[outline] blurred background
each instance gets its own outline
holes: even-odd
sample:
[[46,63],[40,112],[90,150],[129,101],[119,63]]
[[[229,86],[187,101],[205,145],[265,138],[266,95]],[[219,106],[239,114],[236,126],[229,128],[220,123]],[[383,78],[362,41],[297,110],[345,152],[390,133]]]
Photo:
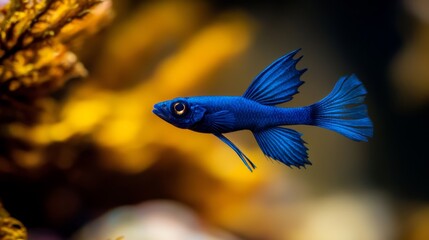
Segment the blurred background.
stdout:
[[[8,45],[13,37],[0,37],[0,76],[0,200],[9,214],[23,223],[31,239],[186,239],[385,240],[429,240],[429,163],[425,153],[428,146],[429,94],[429,2],[424,0],[332,1],[305,0],[267,1],[163,0],[159,1],[113,0],[97,5],[86,5],[78,12],[66,12],[72,7],[59,4],[48,6],[54,10],[63,9],[67,20],[41,25],[22,24],[30,29]],[[292,169],[264,157],[250,132],[231,133],[227,135],[259,168],[250,173],[234,152],[215,137],[175,128],[151,113],[154,103],[179,96],[196,95],[241,95],[256,75],[277,58],[298,48],[304,57],[297,68],[309,68],[302,78],[306,82],[292,101],[282,105],[286,107],[312,104],[328,94],[340,76],[355,73],[366,86],[369,114],[374,123],[374,137],[367,143],[358,143],[324,129],[302,126],[292,127],[303,133],[313,165],[304,170]],[[2,1],[1,30],[6,32],[12,12],[26,11],[6,4],[10,1]],[[38,10],[37,5],[23,6]],[[27,11],[28,18],[38,17]]]

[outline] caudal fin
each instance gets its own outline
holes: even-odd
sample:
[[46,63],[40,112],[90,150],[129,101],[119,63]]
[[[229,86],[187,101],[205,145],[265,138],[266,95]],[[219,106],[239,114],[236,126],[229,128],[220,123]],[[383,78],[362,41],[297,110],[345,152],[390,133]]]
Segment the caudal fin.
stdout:
[[373,125],[367,114],[367,108],[364,103],[364,99],[367,92],[363,85],[354,74],[339,79],[331,93],[320,101],[312,105],[313,126],[314,125],[325,128],[339,133],[355,141],[367,141],[367,137],[372,137],[373,133]]

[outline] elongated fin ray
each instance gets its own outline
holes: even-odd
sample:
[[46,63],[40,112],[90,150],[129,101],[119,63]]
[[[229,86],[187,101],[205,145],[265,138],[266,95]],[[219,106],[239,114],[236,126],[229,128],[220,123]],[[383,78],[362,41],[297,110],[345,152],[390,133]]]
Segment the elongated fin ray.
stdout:
[[243,95],[243,97],[253,100],[265,105],[275,105],[286,102],[291,100],[294,94],[298,93],[298,89],[303,83],[300,79],[300,77],[307,69],[297,70],[296,67],[297,62],[302,58],[294,59],[293,58],[300,49],[297,50],[293,51],[275,61],[264,70],[256,77]]
[[363,85],[355,75],[351,75],[340,78],[329,95],[317,103],[312,105],[313,126],[314,125],[325,128],[339,133],[355,141],[367,141],[367,137],[372,137],[373,133],[373,125],[368,115],[366,106],[364,103],[365,96],[367,92]]
[[261,131],[253,133],[258,144],[265,155],[273,159],[281,162],[288,166],[305,167],[306,164],[311,164],[308,159],[307,150],[304,144],[305,143],[301,138],[301,134],[296,131],[291,129],[278,127],[274,127]]
[[256,168],[255,164],[243,153],[228,139],[223,135],[221,134],[213,134],[216,136],[230,147],[234,150],[246,166],[251,172]]

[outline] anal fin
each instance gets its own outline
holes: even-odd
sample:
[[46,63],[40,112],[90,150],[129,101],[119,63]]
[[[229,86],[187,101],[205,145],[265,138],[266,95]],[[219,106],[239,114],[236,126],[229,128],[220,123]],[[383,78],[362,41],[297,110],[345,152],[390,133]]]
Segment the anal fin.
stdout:
[[301,134],[296,131],[291,129],[278,127],[275,127],[260,131],[254,133],[256,140],[264,154],[270,158],[279,161],[288,166],[305,167],[306,164],[311,164],[308,159],[307,149],[304,144],[305,142],[301,139]]

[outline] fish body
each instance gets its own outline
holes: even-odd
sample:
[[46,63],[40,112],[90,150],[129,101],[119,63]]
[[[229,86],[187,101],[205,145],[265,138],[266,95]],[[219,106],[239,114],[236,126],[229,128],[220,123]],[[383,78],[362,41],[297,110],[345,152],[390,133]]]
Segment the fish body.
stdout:
[[153,112],[159,117],[177,127],[192,130],[197,132],[213,134],[233,149],[251,171],[256,167],[245,154],[222,134],[242,130],[250,130],[254,135],[263,153],[270,158],[277,160],[289,166],[301,167],[311,163],[308,159],[307,150],[299,132],[291,129],[280,127],[286,125],[312,125],[322,127],[339,133],[355,141],[366,141],[373,133],[373,125],[368,116],[366,106],[363,102],[367,92],[362,84],[355,75],[345,76],[339,80],[330,94],[320,101],[309,106],[289,108],[277,107],[278,104],[290,101],[294,94],[298,93],[298,89],[302,84],[300,77],[306,70],[296,70],[296,64],[302,58],[292,59],[299,50],[296,50],[276,60],[256,77],[245,93],[241,96],[211,96],[181,97],[155,104]]
[[[197,132],[208,133],[227,133],[240,130],[246,130],[257,131],[268,128],[283,125],[311,124],[311,107],[286,108],[264,105],[252,100],[239,96],[201,96],[199,97],[178,98],[171,101],[167,101],[156,105],[154,109],[167,109],[171,102],[186,101],[189,106],[204,106],[204,117],[192,124],[183,127],[179,125],[180,128],[186,128]],[[217,123],[221,120],[222,124]]]

